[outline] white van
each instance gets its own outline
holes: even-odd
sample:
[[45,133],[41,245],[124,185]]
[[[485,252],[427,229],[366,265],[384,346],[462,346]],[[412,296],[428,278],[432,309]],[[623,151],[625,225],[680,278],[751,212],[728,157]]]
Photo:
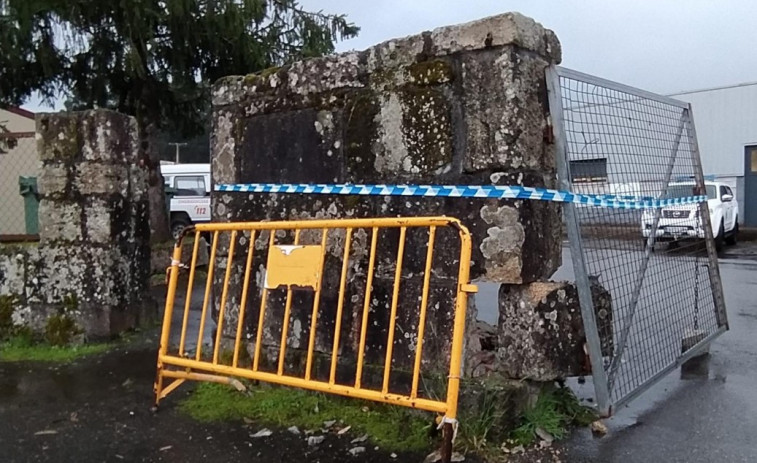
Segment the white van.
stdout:
[[170,228],[172,234],[176,239],[184,228],[198,222],[210,222],[210,193],[211,189],[210,178],[210,164],[182,164],[162,163],[160,167],[163,178],[166,187],[176,188],[177,192],[170,202]]

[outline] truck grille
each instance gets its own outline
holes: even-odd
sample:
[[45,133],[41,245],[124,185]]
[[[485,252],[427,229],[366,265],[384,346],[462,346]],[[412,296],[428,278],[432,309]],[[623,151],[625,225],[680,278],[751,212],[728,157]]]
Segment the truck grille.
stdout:
[[663,210],[663,217],[666,218],[674,218],[681,219],[688,218],[690,213],[690,211],[686,210]]

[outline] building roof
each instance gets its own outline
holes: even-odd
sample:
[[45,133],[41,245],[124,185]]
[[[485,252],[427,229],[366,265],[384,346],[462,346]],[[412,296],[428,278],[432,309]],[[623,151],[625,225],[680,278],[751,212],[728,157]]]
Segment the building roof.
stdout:
[[35,117],[35,113],[19,107],[8,107],[6,108],[1,108],[4,110],[22,117],[28,118],[33,120]]
[[672,97],[681,95],[685,95],[697,93],[701,93],[713,91],[732,89],[735,88],[752,86],[757,85],[757,82],[747,82],[743,83],[728,85],[714,87],[695,89],[694,90],[682,91],[666,95]]

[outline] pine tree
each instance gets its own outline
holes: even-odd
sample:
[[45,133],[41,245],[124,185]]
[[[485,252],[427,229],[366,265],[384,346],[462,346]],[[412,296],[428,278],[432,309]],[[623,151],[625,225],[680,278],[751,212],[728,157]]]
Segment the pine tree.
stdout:
[[207,126],[210,84],[218,78],[233,74],[246,74],[300,59],[332,53],[336,41],[355,36],[359,29],[343,16],[306,11],[294,0],[0,0],[0,105],[20,105],[36,92],[49,101],[63,97],[69,99],[70,109],[110,108],[136,117],[145,140],[145,161],[151,169],[151,225],[154,241],[167,238],[168,228],[163,199],[163,186],[158,170],[158,155],[153,142],[158,132],[165,130],[190,136],[200,133]]

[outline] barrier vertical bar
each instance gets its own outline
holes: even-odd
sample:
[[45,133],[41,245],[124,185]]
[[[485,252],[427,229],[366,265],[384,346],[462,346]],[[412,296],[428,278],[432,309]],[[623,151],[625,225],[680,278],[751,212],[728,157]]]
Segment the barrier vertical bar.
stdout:
[[421,366],[423,342],[425,331],[425,326],[432,264],[436,227],[432,225],[429,229],[429,236],[426,263],[424,271],[424,279],[419,318],[417,341],[410,398],[417,398],[418,386]]
[[357,360],[355,384],[355,388],[359,389],[361,384],[364,358],[366,336],[367,334],[367,326],[370,309],[370,300],[372,289],[378,233],[378,227],[373,227],[368,273],[366,283],[366,292],[364,300],[363,312],[361,322],[361,331],[359,345],[359,350]]
[[[291,308],[293,293],[292,287],[287,285],[287,291],[285,307],[285,312],[283,316],[281,338],[280,350],[279,354],[277,374],[282,376],[285,362],[286,346],[291,313]],[[300,229],[296,229],[295,232],[294,245],[299,245]]]
[[228,293],[229,282],[233,265],[233,258],[236,244],[237,230],[233,230],[231,234],[229,253],[227,260],[227,264],[223,286],[217,324],[213,358],[213,362],[215,365],[218,361],[221,340],[223,328],[223,324]]
[[188,321],[188,317],[190,309],[193,286],[195,274],[197,257],[199,247],[200,233],[196,231],[194,238],[193,252],[191,261],[187,287],[187,291],[184,310],[179,348],[179,356],[184,356],[185,343],[186,337],[186,332]]
[[[253,355],[253,365],[252,367],[253,371],[257,371],[259,367],[259,360],[262,341],[263,328],[265,313],[267,302],[268,291],[264,284],[262,293],[258,324],[256,335],[256,340],[255,349]],[[275,232],[277,231],[271,228],[270,232],[268,253],[272,252],[275,240]]]
[[[713,297],[716,309],[716,319],[719,327],[723,327],[727,330],[729,327],[721,278],[719,270],[717,251],[714,241],[712,224],[707,201],[699,204],[700,216],[703,222],[703,229],[706,239],[705,239],[708,258],[708,274],[712,288]],[[704,177],[695,125],[690,103],[685,112],[687,135],[691,148],[695,176],[697,185],[704,189]]]
[[181,260],[181,240],[179,240],[174,247],[170,269],[167,294],[164,310],[163,327],[162,325],[159,353],[157,363],[157,374],[154,388],[156,396],[155,401],[156,407],[158,403],[163,389],[163,378],[162,374],[163,364],[161,358],[167,355],[170,338],[170,331],[172,315],[179,270],[179,264]]
[[252,260],[253,260],[254,248],[256,234],[255,230],[251,230],[251,234],[249,243],[248,252],[245,269],[245,272],[238,317],[237,331],[234,348],[234,354],[232,362],[232,367],[237,367],[239,355],[240,343],[244,325],[244,317],[246,309]]
[[386,355],[382,391],[383,393],[387,393],[389,384],[392,356],[393,352],[394,334],[396,323],[397,310],[401,280],[402,267],[403,263],[406,233],[406,227],[402,227],[400,230],[399,244],[398,248],[396,265],[394,283],[389,323]]
[[349,266],[349,255],[351,247],[352,229],[348,228],[346,232],[345,244],[340,282],[340,287],[339,291],[336,316],[335,320],[334,339],[332,350],[332,354],[329,379],[329,384],[334,384],[336,375],[337,363],[341,331],[341,324],[343,312],[347,273]]
[[[313,306],[312,310],[310,328],[308,347],[306,362],[305,380],[310,380],[312,369],[312,358],[315,344],[316,332],[317,328],[318,310],[320,302],[320,298],[322,287],[324,258],[322,254],[319,266],[319,278],[315,289]],[[322,232],[321,249],[326,253],[326,243],[329,230],[324,228]]]
[[196,354],[196,360],[199,361],[201,357],[202,343],[202,337],[203,337],[208,304],[210,297],[214,274],[215,262],[219,232],[215,231],[213,235],[212,246],[210,256],[206,286],[206,287],[201,315],[200,326],[198,334]]

